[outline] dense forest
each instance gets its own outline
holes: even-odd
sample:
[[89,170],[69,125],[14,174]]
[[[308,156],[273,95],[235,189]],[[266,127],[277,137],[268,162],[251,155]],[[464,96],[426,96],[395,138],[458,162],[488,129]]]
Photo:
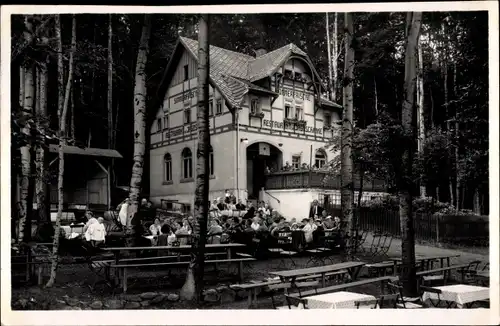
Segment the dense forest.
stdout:
[[[488,12],[424,12],[418,46],[417,100],[418,108],[414,127],[418,136],[413,177],[416,184],[415,194],[427,195],[440,202],[447,202],[457,209],[468,209],[486,215],[488,210]],[[67,142],[74,145],[116,149],[126,158],[115,163],[114,185],[129,185],[133,150],[134,78],[144,16],[127,14],[99,15],[75,15],[75,43],[72,47],[72,15],[60,15],[62,63],[66,68],[73,59],[72,86],[67,98],[66,131]],[[353,79],[354,125],[353,158],[358,172],[366,178],[383,176],[391,184],[400,155],[397,124],[400,120],[403,97],[405,34],[405,13],[353,13],[354,75]],[[55,17],[50,15],[12,16],[12,60],[11,64],[12,126],[12,176],[21,174],[21,149],[28,142],[36,146],[58,141],[60,103],[58,99],[59,92],[65,88],[70,69],[65,68],[62,84],[58,72],[58,47]],[[344,45],[343,15],[319,13],[297,14],[228,14],[211,16],[209,44],[252,55],[257,45],[264,45],[269,51],[292,42],[309,54],[325,84],[335,91],[328,95],[342,105],[342,87],[348,81],[344,76]],[[162,100],[158,95],[165,68],[179,35],[197,39],[197,17],[193,15],[151,14],[151,32],[146,70],[146,117],[147,131]],[[28,69],[35,85],[31,103],[16,100],[28,95],[21,93],[22,87],[16,87],[27,77],[20,67]],[[148,193],[148,156],[146,151],[143,193]],[[37,126],[28,138],[23,131],[27,125]]]

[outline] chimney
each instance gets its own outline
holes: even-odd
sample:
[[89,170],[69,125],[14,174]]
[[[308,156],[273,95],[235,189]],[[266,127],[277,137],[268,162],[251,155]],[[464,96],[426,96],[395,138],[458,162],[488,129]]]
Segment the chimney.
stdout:
[[263,46],[259,46],[253,51],[255,52],[255,56],[256,58],[264,55],[268,52],[267,51]]
[[262,33],[260,34],[259,43],[254,50],[256,58],[262,56],[266,54],[267,52],[265,44],[265,39],[263,34]]

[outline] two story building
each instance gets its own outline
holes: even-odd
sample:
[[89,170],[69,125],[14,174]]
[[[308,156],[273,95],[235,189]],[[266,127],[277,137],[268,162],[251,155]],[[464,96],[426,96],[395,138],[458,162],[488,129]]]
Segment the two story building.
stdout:
[[[342,106],[321,97],[325,90],[316,70],[307,54],[292,43],[268,53],[262,48],[256,49],[254,57],[210,45],[210,122],[211,146],[209,163],[210,169],[210,198],[222,197],[226,188],[243,200],[256,199],[265,183],[265,169],[278,170],[287,163],[297,167],[304,163],[322,167],[331,157],[332,153],[324,150],[324,146],[331,140],[335,123],[341,118]],[[198,41],[180,37],[165,72],[160,92],[164,93],[163,105],[158,109],[151,131],[150,165],[150,199],[158,204],[163,200],[175,200],[193,205],[194,201],[197,139],[196,113],[197,109],[197,73]]]

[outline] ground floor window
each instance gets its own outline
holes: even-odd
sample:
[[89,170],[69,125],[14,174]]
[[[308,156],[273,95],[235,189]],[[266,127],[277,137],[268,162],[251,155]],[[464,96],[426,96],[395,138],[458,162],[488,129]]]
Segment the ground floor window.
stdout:
[[320,149],[316,151],[315,158],[315,167],[318,168],[322,168],[326,163],[326,153],[321,149]]
[[167,182],[172,181],[172,161],[171,156],[168,152],[164,157],[164,181]]
[[187,179],[192,178],[193,173],[192,169],[193,169],[192,157],[192,153],[190,149],[189,148],[185,148],[182,152],[182,173],[183,179]]
[[301,156],[299,155],[293,155],[292,158],[292,168],[295,169],[299,169],[301,165]]

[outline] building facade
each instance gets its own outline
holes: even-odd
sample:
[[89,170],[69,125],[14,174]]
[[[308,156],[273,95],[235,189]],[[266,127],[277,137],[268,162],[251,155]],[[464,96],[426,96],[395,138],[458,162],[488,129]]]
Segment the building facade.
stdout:
[[[258,48],[254,57],[212,46],[210,50],[210,123],[211,147],[209,164],[210,168],[210,199],[222,196],[227,188],[243,200],[257,198],[265,182],[265,169],[278,170],[284,165],[302,166],[303,164],[321,166],[331,159],[332,153],[324,150],[324,146],[330,142],[342,112],[342,107],[321,97],[324,90],[320,79],[307,54],[291,44],[268,53]],[[193,205],[195,186],[197,135],[196,113],[197,109],[197,41],[185,38],[180,38],[165,72],[160,92],[164,97],[163,104],[158,110],[151,130],[150,167],[150,199],[158,204],[163,200],[174,200]]]

